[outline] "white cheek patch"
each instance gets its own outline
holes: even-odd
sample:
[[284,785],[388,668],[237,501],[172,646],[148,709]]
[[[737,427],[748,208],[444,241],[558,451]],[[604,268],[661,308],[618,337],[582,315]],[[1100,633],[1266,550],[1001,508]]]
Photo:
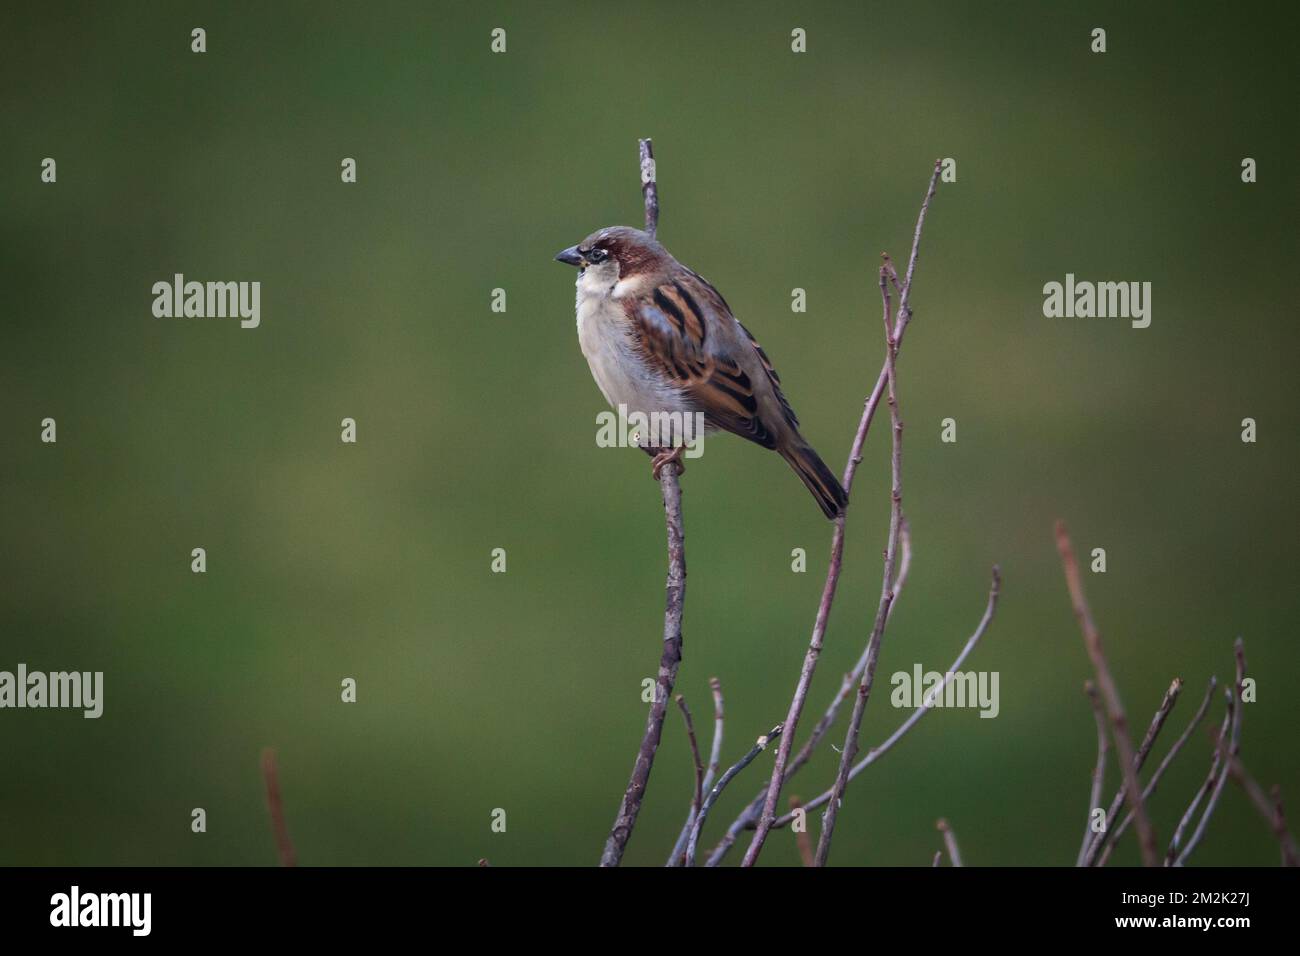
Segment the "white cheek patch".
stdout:
[[609,262],[598,265],[589,266],[580,273],[577,282],[578,290],[584,294],[602,295],[609,294],[617,282],[617,264]]

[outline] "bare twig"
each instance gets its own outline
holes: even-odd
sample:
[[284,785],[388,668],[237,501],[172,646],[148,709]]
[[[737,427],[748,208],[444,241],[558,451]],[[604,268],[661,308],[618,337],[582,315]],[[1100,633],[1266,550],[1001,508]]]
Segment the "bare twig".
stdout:
[[1242,788],[1258,811],[1268,824],[1279,842],[1283,866],[1294,867],[1300,864],[1300,852],[1294,839],[1287,828],[1280,786],[1276,785],[1272,788],[1271,798],[1245,767],[1240,760],[1234,757],[1229,764],[1229,771],[1232,777]]
[[283,804],[279,785],[276,753],[273,748],[267,747],[261,753],[261,767],[264,780],[268,810],[280,865],[284,867],[294,867],[296,863],[296,854],[288,833],[283,810]]
[[[853,669],[842,678],[839,691],[833,698],[809,737],[788,764],[785,776],[786,784],[806,764],[827,732],[834,723],[841,707],[858,684],[870,658],[872,644],[868,641]],[[731,825],[719,846],[710,854],[709,865],[714,867],[720,860],[719,849],[724,854],[733,844],[739,833],[746,829],[754,829],[766,792],[766,784],[756,795]],[[909,525],[904,515],[900,529],[900,561],[894,588],[894,599],[890,604],[889,615],[891,619],[908,578],[912,560],[912,545]],[[783,824],[774,821],[774,828]],[[778,820],[787,820],[788,814]]]
[[708,687],[714,696],[714,742],[708,752],[708,770],[705,776],[705,786],[706,790],[718,772],[718,767],[722,761],[723,747],[723,682],[717,678],[708,678]]
[[[684,604],[686,577],[679,466],[671,465],[660,470],[660,483],[666,516],[668,564],[662,652],[655,697],[651,704],[646,727],[629,782],[601,858],[601,866],[617,866],[620,862],[636,821],[661,737],[668,701],[672,695],[681,658],[682,644],[681,624]],[[647,139],[639,142],[646,229],[653,237],[658,223],[658,197],[651,140]]]
[[838,813],[848,781],[849,774],[857,754],[860,728],[873,684],[878,655],[894,594],[893,586],[902,513],[901,463],[902,427],[898,397],[896,364],[898,351],[891,311],[891,303],[886,269],[882,266],[879,273],[879,286],[882,298],[882,315],[886,346],[887,387],[891,421],[891,504],[889,528],[885,552],[880,598],[868,646],[868,661],[860,679],[857,697],[847,730],[838,773],[827,809],[824,815],[815,860],[816,866],[824,866],[827,861]]
[[[786,782],[810,759],[817,746],[837,717],[840,708],[859,682],[870,659],[872,644],[868,641],[852,671],[843,677],[840,689],[805,743],[791,761],[787,769]],[[894,587],[894,599],[890,604],[887,621],[891,620],[899,602],[899,598],[909,575],[912,558],[910,527],[904,515],[899,530],[900,560]]]
[[[745,855],[744,865],[754,865],[775,818],[781,788],[784,783],[794,737],[823,645],[824,636],[842,565],[845,523],[843,513],[835,522],[827,576],[809,644],[785,723],[788,731],[781,740],[760,812],[755,835]],[[937,188],[942,163],[936,161],[915,228],[906,284],[900,293],[900,307],[894,335],[896,346],[900,345],[910,317],[910,284],[919,252],[920,240],[928,208]],[[887,384],[887,363],[882,368],[873,391],[866,401],[846,466],[842,483],[846,493],[850,491],[853,477],[862,458],[862,451],[871,422]]]
[[1213,739],[1216,744],[1212,752],[1209,773],[1194,795],[1192,800],[1182,816],[1176,828],[1165,856],[1165,866],[1172,865],[1177,856],[1185,832],[1202,801],[1217,781],[1221,756],[1218,741],[1224,739],[1229,731],[1233,717],[1234,702],[1231,690],[1225,689],[1226,710],[1220,727]]
[[640,172],[645,211],[645,230],[653,239],[656,235],[659,211],[658,200],[656,168],[651,138],[639,140]]
[[[924,696],[922,705],[914,710],[896,730],[878,746],[871,749],[866,756],[855,765],[849,775],[850,782],[869,766],[881,758],[929,712],[943,696],[946,686],[988,630],[995,614],[1000,593],[1000,570],[996,565],[992,570],[992,581],[984,614],[974,631],[933,692]],[[804,805],[806,810],[812,810],[824,805],[829,801],[832,791],[828,790]],[[792,818],[788,814],[773,822],[773,828],[781,828],[790,824]]]
[[963,866],[961,857],[954,832],[946,819],[941,818],[936,822],[937,829],[941,832],[948,855],[952,866],[957,867]]
[[709,793],[693,826],[691,835],[688,841],[686,855],[686,866],[690,867],[694,865],[699,835],[709,812],[729,783],[743,770],[774,740],[779,738],[783,732],[783,726],[778,724],[767,734],[759,738],[749,752],[725,772]]
[[1082,866],[1094,834],[1091,826],[1093,813],[1099,807],[1105,772],[1106,758],[1110,749],[1104,712],[1094,682],[1090,680],[1085,682],[1084,687],[1093,711],[1097,734],[1097,758],[1092,777],[1084,834],[1076,859],[1076,866]]
[[[1205,716],[1212,701],[1218,680],[1212,676],[1209,681],[1205,694],[1199,707],[1183,732],[1177,739],[1152,775],[1143,791],[1143,800],[1147,802],[1155,792],[1161,778]],[[1133,816],[1131,808],[1108,840],[1095,865],[1104,867],[1109,859],[1117,842],[1132,822]]]
[[1230,737],[1226,743],[1221,735],[1217,745],[1220,766],[1218,777],[1210,794],[1204,811],[1192,835],[1174,862],[1173,866],[1182,866],[1203,837],[1206,827],[1216,808],[1229,775],[1230,764],[1239,754],[1243,704],[1241,699],[1242,687],[1246,672],[1243,640],[1239,637],[1234,644],[1234,653],[1236,660],[1236,679],[1229,693],[1232,715]]
[[1086,601],[1078,566],[1064,522],[1057,520],[1056,537],[1075,616],[1079,621],[1087,651],[1092,662],[1099,690],[1108,713],[1124,786],[1130,805],[1134,812],[1142,858],[1145,866],[1155,866],[1159,863],[1154,831],[1146,812],[1135,767],[1135,754],[1128,732],[1127,721],[1118,690],[1110,674],[1100,636]]
[[[1181,691],[1182,683],[1181,679],[1175,678],[1166,692],[1146,732],[1134,758],[1133,771],[1135,776],[1142,769],[1159,734]],[[1106,829],[1096,834],[1089,845],[1082,865],[1089,866],[1094,864],[1103,845],[1108,841],[1110,828],[1127,801],[1127,791],[1122,785],[1112,799],[1106,818]],[[1147,798],[1144,791],[1143,802]]]
[[697,813],[702,803],[704,782],[704,768],[697,741],[692,717],[683,695],[679,694],[675,698],[683,715],[686,727],[694,765],[695,783],[692,799],[692,812]]
[[681,624],[684,604],[686,574],[681,509],[681,492],[675,467],[666,467],[661,470],[660,481],[666,515],[669,567],[667,579],[662,653],[654,699],[651,704],[645,731],[624,796],[601,859],[601,866],[618,866],[636,821],[661,737],[668,701],[672,694],[681,660],[682,642]]
[[720,766],[720,757],[724,727],[724,702],[720,680],[716,677],[710,677],[710,686],[714,702],[714,733],[711,747],[710,760],[706,773],[704,783],[704,790],[709,788]]
[[901,295],[902,288],[899,276],[891,258],[888,253],[882,253],[881,256],[883,266],[887,273],[896,295]]
[[[720,680],[716,677],[711,677],[710,683],[714,704],[714,730],[709,763],[700,789],[706,793],[710,788],[720,766],[720,756],[724,725],[724,703]],[[685,858],[685,849],[699,806],[696,802],[692,806],[666,865],[670,867],[681,866]]]

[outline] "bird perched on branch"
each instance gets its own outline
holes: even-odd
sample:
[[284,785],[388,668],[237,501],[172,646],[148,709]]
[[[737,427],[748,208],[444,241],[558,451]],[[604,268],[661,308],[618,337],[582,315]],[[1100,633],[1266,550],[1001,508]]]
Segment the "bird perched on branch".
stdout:
[[[725,430],[781,454],[811,492],[828,519],[841,515],[848,500],[840,482],[799,432],[799,421],[781,390],[779,378],[763,350],[733,314],[718,290],[680,262],[646,232],[627,227],[606,227],[556,255],[556,260],[578,268],[576,306],[579,342],[595,380],[609,404],[644,414],[703,415],[706,431]],[[651,448],[655,477],[669,461],[681,468],[682,444]]]

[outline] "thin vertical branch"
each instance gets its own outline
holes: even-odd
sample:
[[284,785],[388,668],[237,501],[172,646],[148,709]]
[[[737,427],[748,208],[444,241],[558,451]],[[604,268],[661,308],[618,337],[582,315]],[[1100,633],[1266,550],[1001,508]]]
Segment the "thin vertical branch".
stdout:
[[273,748],[267,747],[261,753],[261,767],[265,785],[266,799],[279,861],[282,867],[294,867],[296,863],[296,854],[288,833],[284,815],[282,798],[279,785],[276,753]]
[[1229,695],[1232,707],[1232,715],[1230,735],[1227,741],[1221,736],[1217,744],[1220,763],[1219,774],[1197,826],[1184,848],[1174,862],[1173,866],[1183,866],[1190,855],[1202,839],[1208,823],[1216,808],[1229,775],[1232,761],[1236,759],[1240,749],[1240,741],[1243,705],[1241,698],[1246,669],[1243,640],[1239,637],[1234,644],[1234,654],[1236,658],[1236,678]]
[[639,139],[640,174],[645,212],[645,230],[653,239],[656,235],[659,212],[656,169],[651,138]]
[[[776,809],[786,773],[795,734],[823,645],[824,636],[842,565],[845,522],[843,513],[835,521],[827,576],[809,644],[785,723],[787,730],[781,741],[759,815],[755,835],[745,855],[744,865],[752,866],[757,859],[776,816]],[[900,308],[894,336],[896,345],[900,345],[910,317],[910,287],[914,268],[919,256],[920,241],[925,219],[939,180],[942,162],[936,161],[916,224],[909,263],[907,283],[900,295]],[[882,367],[873,391],[867,399],[851,449],[842,484],[847,494],[851,490],[853,477],[862,458],[862,451],[871,422],[886,387],[888,370],[887,364]]]
[[724,702],[720,679],[716,677],[710,677],[710,686],[714,702],[714,733],[712,741],[710,759],[704,782],[704,789],[708,790],[720,766],[720,758],[724,727]]
[[683,695],[677,694],[676,701],[683,715],[687,731],[689,743],[693,759],[695,783],[691,805],[693,814],[698,812],[703,800],[704,774],[704,768],[699,749],[692,717]]
[[1094,682],[1090,680],[1085,682],[1085,692],[1089,699],[1093,711],[1097,734],[1097,758],[1092,777],[1084,834],[1076,859],[1076,866],[1082,866],[1094,834],[1091,825],[1093,814],[1100,804],[1101,792],[1104,782],[1106,758],[1109,751],[1109,744],[1105,717]]
[[[720,680],[716,677],[711,677],[710,683],[714,704],[714,730],[709,763],[700,789],[706,793],[710,788],[720,766],[720,757],[724,726],[724,702]],[[673,867],[683,865],[685,858],[685,850],[699,807],[699,803],[693,804],[668,860],[666,866]]]
[[1221,754],[1218,742],[1226,737],[1231,726],[1234,707],[1233,695],[1230,690],[1225,689],[1226,710],[1219,730],[1213,738],[1215,745],[1211,757],[1210,769],[1206,778],[1196,792],[1176,827],[1165,857],[1165,866],[1171,866],[1176,858],[1182,842],[1183,835],[1193,818],[1202,801],[1213,787],[1218,777]]
[[[668,563],[663,634],[663,645],[655,696],[650,708],[646,728],[627,787],[601,858],[601,867],[618,866],[637,819],[661,737],[668,702],[673,693],[682,653],[682,620],[685,594],[686,576],[679,468],[673,465],[660,469],[660,483],[666,518]],[[658,221],[658,198],[651,141],[640,140],[641,173],[647,231],[653,235]]]
[[963,867],[962,860],[954,832],[946,819],[942,818],[937,821],[936,827],[941,832],[952,867]]
[[1079,622],[1087,651],[1092,662],[1099,690],[1108,713],[1125,790],[1134,815],[1144,866],[1155,866],[1159,863],[1155,834],[1144,805],[1135,767],[1135,753],[1128,732],[1127,720],[1118,691],[1109,671],[1100,636],[1085,598],[1079,569],[1064,521],[1057,521],[1056,537],[1075,616]]
[[[858,684],[870,659],[872,645],[868,639],[855,666],[842,680],[841,687],[810,735],[788,766],[786,777],[787,782],[811,757],[816,748],[837,717],[840,708]],[[899,530],[900,561],[894,587],[894,599],[890,604],[887,621],[891,620],[909,575],[912,558],[911,529],[904,515]]]
[[816,866],[824,866],[827,860],[838,814],[853,763],[857,755],[860,729],[873,684],[879,650],[894,595],[893,586],[902,513],[901,467],[902,442],[902,427],[898,397],[896,364],[898,351],[888,286],[887,270],[882,266],[879,273],[879,286],[882,298],[882,315],[885,337],[888,398],[891,420],[891,510],[879,602],[869,642],[869,660],[860,680],[857,697],[846,734],[838,773],[823,820],[815,860]]

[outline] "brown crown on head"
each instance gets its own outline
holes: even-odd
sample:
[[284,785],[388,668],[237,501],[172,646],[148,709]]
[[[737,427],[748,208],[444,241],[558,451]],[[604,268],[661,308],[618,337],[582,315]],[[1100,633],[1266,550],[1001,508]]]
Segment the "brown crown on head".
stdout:
[[629,227],[615,226],[600,229],[582,242],[580,249],[601,248],[608,252],[619,264],[619,274],[624,277],[653,269],[670,257],[662,245],[643,231]]

